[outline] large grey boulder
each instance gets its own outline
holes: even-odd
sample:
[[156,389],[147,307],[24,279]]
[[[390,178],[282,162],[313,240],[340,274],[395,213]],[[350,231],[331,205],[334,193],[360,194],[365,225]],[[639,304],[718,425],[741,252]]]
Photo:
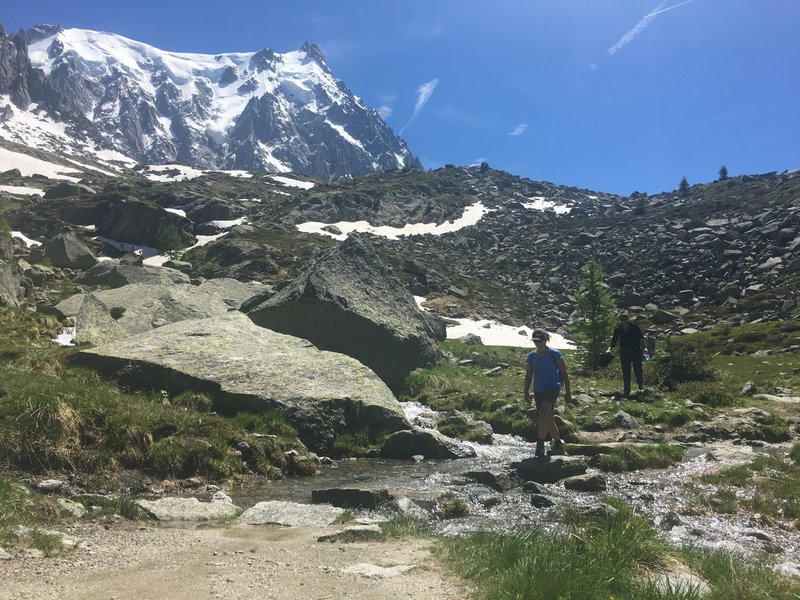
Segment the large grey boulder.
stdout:
[[368,367],[345,355],[319,350],[306,340],[278,333],[256,326],[242,313],[232,311],[223,316],[179,322],[120,340],[112,340],[100,346],[77,353],[76,360],[118,378],[131,387],[167,390],[172,395],[191,389],[213,396],[215,410],[226,413],[247,410],[261,411],[276,410],[297,430],[300,438],[309,448],[322,453],[330,452],[334,441],[343,434],[363,431],[377,435],[408,428],[401,405],[386,386]]
[[338,488],[312,489],[312,502],[329,504],[336,507],[347,508],[364,508],[373,510],[382,504],[388,503],[391,497],[387,489],[365,489],[357,488],[344,487]]
[[109,202],[97,226],[97,233],[101,236],[120,242],[158,247],[164,232],[168,227],[174,227],[182,241],[186,245],[192,245],[197,241],[192,232],[194,224],[188,219],[168,211],[153,203],[130,197],[125,199]]
[[22,271],[19,267],[18,263],[14,261],[14,247],[13,240],[10,234],[6,232],[0,232],[0,306],[19,306],[22,300],[23,295],[21,286],[22,278]]
[[161,284],[190,283],[189,276],[179,271],[169,268],[131,264],[115,261],[102,261],[78,276],[73,280],[80,284],[115,288],[134,283]]
[[243,282],[230,278],[216,278],[206,280],[198,286],[199,290],[218,297],[232,308],[239,310],[244,303],[257,296],[274,291],[272,286],[267,285],[256,282]]
[[538,483],[554,483],[572,477],[584,474],[588,468],[586,462],[583,458],[564,456],[529,458],[511,464],[511,468],[516,471],[521,479]]
[[181,521],[199,522],[208,521],[217,521],[230,518],[242,511],[236,506],[228,496],[222,492],[217,492],[210,502],[203,502],[194,497],[185,498],[177,497],[166,497],[152,501],[141,499],[136,501],[138,505],[154,518],[160,521],[174,522]]
[[359,360],[371,368],[395,391],[399,388],[408,374],[416,368],[433,366],[443,358],[436,343],[434,331],[409,292],[365,245],[355,238],[349,238],[338,246],[319,257],[296,280],[273,296],[254,306],[246,305],[242,308],[256,324],[281,332],[308,339],[320,348],[344,353]]
[[117,288],[79,295],[77,302],[70,298],[55,306],[59,313],[72,309],[74,304],[80,303],[76,316],[76,343],[100,344],[109,339],[119,339],[184,320],[204,318],[226,314],[231,308],[224,300],[207,289],[187,284],[169,285],[151,285],[136,283]]
[[419,455],[423,456],[427,459],[451,459],[468,458],[476,456],[476,452],[472,447],[459,443],[434,430],[414,428],[395,432],[384,441],[380,451],[381,456],[385,458],[410,459]]
[[76,232],[70,232],[61,234],[44,244],[41,250],[43,257],[47,258],[53,266],[61,268],[67,268],[79,270],[86,270],[97,264],[98,260]]
[[276,524],[291,527],[325,527],[333,524],[344,514],[344,509],[328,505],[319,505],[305,504],[283,501],[264,501],[256,504],[242,513],[236,521],[236,526],[252,526]]

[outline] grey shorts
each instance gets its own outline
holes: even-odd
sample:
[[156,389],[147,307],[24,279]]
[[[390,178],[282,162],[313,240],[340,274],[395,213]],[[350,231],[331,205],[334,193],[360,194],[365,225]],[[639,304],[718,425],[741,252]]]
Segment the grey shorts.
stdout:
[[542,402],[547,402],[554,406],[556,405],[561,388],[556,386],[554,386],[538,392],[534,392],[534,396],[535,404],[537,411],[540,410]]

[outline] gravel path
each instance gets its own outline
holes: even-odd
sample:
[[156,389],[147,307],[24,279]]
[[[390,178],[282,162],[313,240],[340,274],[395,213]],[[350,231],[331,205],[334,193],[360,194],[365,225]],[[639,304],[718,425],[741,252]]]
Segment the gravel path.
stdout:
[[465,599],[470,596],[464,583],[444,573],[430,551],[432,541],[412,538],[382,542],[336,543],[318,542],[317,537],[337,529],[264,527],[252,528],[171,528],[122,524],[107,529],[98,525],[84,525],[69,532],[84,540],[79,548],[64,558],[40,559],[28,558],[0,561],[0,600],[76,599],[87,600],[138,599],[281,599],[314,600],[346,598],[351,599]]

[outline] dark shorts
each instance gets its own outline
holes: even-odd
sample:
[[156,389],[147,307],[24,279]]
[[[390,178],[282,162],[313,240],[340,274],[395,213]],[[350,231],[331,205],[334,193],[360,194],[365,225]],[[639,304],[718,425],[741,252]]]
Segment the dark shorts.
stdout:
[[561,388],[557,386],[554,386],[541,391],[541,392],[534,392],[534,397],[536,409],[540,410],[542,402],[547,402],[554,406],[556,405]]

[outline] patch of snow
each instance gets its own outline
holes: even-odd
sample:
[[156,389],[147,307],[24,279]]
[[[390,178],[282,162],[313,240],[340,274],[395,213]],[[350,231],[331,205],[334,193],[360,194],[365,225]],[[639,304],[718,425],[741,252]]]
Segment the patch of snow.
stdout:
[[60,330],[56,337],[51,340],[53,342],[59,345],[64,346],[75,346],[75,327],[65,327]]
[[22,175],[28,177],[38,174],[53,179],[65,180],[76,184],[83,177],[73,177],[70,175],[83,175],[64,166],[49,162],[24,154],[16,152],[0,147],[0,172],[15,169],[19,169]]
[[186,213],[184,210],[175,208],[164,208],[164,210],[173,213],[182,217],[186,217]]
[[13,238],[20,239],[27,247],[34,246],[40,246],[42,243],[27,237],[19,231],[12,231],[11,234]]
[[87,169],[98,172],[104,175],[111,177],[118,177],[120,173],[107,171],[96,166],[86,164],[67,158],[65,158],[66,161],[79,167],[83,169]]
[[288,186],[295,187],[303,189],[312,189],[315,185],[313,182],[303,181],[281,176],[271,175],[270,179],[278,183]]
[[100,160],[114,162],[119,162],[130,168],[134,167],[138,162],[125,155],[115,150],[101,149],[103,150],[96,150],[92,153]]
[[37,195],[42,196],[44,193],[44,191],[38,188],[22,186],[4,185],[0,185],[0,191],[6,192],[15,195]]
[[363,151],[365,151],[363,145],[355,138],[347,132],[343,126],[333,123],[326,119],[325,123],[333,129],[344,139],[349,143]]
[[192,246],[187,250],[206,245],[226,235],[228,232],[223,232],[218,234],[212,235],[200,235],[196,236],[197,240],[198,240],[196,244]]
[[[531,348],[535,347],[530,337],[532,330],[525,327],[515,327],[489,320],[474,320],[463,318],[457,319],[458,325],[447,327],[447,339],[459,339],[471,333],[480,337],[484,345],[493,346],[508,346],[526,348]],[[549,346],[558,349],[575,349],[577,345],[556,333],[550,332]]]
[[554,202],[540,196],[527,198],[532,202],[524,202],[520,204],[527,209],[530,209],[542,211],[552,208],[557,214],[565,214],[571,212],[571,207],[564,205],[559,205]]
[[142,245],[125,242],[121,242],[102,236],[95,236],[93,239],[118,249],[123,252],[130,253],[138,250],[142,252],[142,256],[146,258],[154,256],[160,252],[159,249]]
[[249,171],[241,170],[214,170],[209,172],[217,173],[221,173],[232,177],[245,178],[253,178],[253,173]]
[[247,222],[247,217],[239,217],[241,218],[230,220],[217,220],[209,222],[210,225],[220,228],[231,228],[235,226],[240,225]]
[[[164,165],[147,165],[146,171],[143,171],[144,176],[151,181],[165,182],[182,181],[194,179],[203,175],[204,171],[184,165],[176,164],[168,164]],[[178,172],[176,174],[170,173],[172,171]]]
[[[484,345],[529,348],[536,347],[530,337],[532,329],[523,326],[516,327],[489,320],[476,320],[461,318],[456,320],[458,325],[447,325],[447,339],[459,339],[471,334],[479,336]],[[549,331],[550,339],[547,343],[551,348],[576,350],[576,345],[559,334]],[[424,305],[426,298],[419,296],[413,296],[417,306],[424,311],[427,310]]]
[[[480,201],[476,203],[466,207],[460,218],[440,224],[432,223],[426,223],[406,224],[403,228],[386,226],[373,226],[366,221],[348,222],[340,222],[329,224],[318,222],[307,222],[296,225],[297,229],[303,232],[324,235],[343,241],[352,231],[367,232],[390,239],[395,239],[401,236],[430,234],[437,235],[454,232],[476,224],[481,220],[483,216],[492,210],[487,208]],[[322,229],[330,225],[337,227],[343,233],[334,234]]]

